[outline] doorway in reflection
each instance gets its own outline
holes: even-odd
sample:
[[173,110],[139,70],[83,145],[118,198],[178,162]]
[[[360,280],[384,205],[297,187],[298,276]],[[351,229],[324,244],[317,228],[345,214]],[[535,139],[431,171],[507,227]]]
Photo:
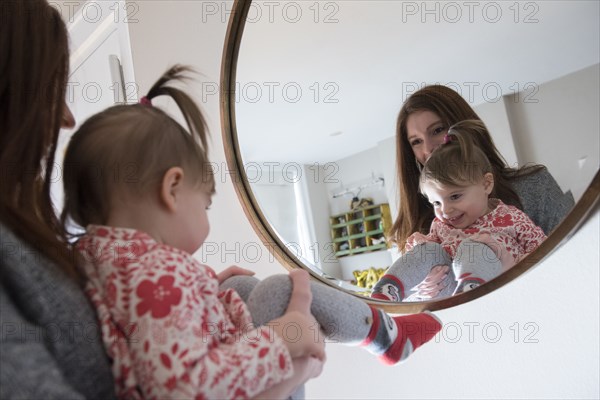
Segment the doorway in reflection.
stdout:
[[[357,284],[356,271],[385,270],[393,263],[395,250],[386,244],[385,233],[396,213],[395,207],[390,207],[390,198],[394,198],[396,190],[394,163],[394,138],[390,137],[375,146],[348,157],[323,164],[303,164],[299,162],[251,161],[244,166],[255,197],[269,223],[292,253],[303,260],[317,272],[343,281],[348,284]],[[336,223],[335,215],[344,215],[343,223]],[[380,216],[382,207],[385,207],[385,227]],[[363,204],[357,205],[354,198],[364,200]],[[357,214],[356,218],[348,216],[352,212]]]

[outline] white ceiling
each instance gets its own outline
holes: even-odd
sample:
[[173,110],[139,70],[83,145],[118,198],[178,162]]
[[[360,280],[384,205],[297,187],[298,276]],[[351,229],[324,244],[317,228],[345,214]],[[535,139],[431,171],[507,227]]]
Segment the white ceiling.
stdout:
[[397,112],[412,89],[427,83],[443,83],[458,89],[472,105],[499,100],[498,88],[505,94],[513,93],[529,83],[539,84],[598,63],[600,58],[599,1],[553,1],[497,2],[447,2],[359,1],[315,2],[301,1],[285,3],[254,3],[248,17],[256,22],[246,24],[238,61],[237,80],[238,84],[236,109],[238,133],[244,161],[267,161],[315,163],[336,161],[371,147],[379,141],[394,135]]

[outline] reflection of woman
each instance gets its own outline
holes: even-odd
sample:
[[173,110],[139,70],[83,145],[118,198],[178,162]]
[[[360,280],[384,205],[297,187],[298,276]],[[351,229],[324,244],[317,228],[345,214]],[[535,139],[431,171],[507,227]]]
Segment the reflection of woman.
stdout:
[[[432,205],[436,217],[427,236],[417,231],[409,237],[406,244],[407,250],[420,244],[429,243],[444,259],[428,273],[427,280],[415,287],[416,292],[407,298],[402,285],[392,286],[394,276],[400,283],[412,279],[410,270],[402,263],[395,263],[386,273],[387,287],[384,283],[382,293],[372,293],[373,298],[398,301],[404,298],[409,301],[433,298],[445,287],[444,280],[451,267],[458,284],[453,294],[457,294],[485,283],[512,267],[518,261],[537,248],[545,238],[543,231],[533,223],[527,215],[515,207],[506,205],[501,200],[490,197],[495,185],[491,164],[481,149],[475,145],[475,138],[487,133],[483,122],[474,120],[466,120],[453,125],[445,136],[443,144],[435,149],[423,167],[420,179],[420,191]],[[423,279],[428,272],[417,270],[413,273],[421,273]]]
[[[390,232],[391,236],[402,248],[407,237],[415,231],[427,233],[433,217],[433,210],[426,200],[419,194],[418,187],[419,170],[433,149],[441,144],[448,127],[463,120],[480,118],[462,97],[452,89],[439,85],[432,85],[415,92],[405,103],[400,111],[397,123],[397,166],[400,184],[400,210]],[[495,196],[507,204],[514,205],[521,209],[547,234],[559,223],[574,204],[571,195],[564,195],[557,183],[543,166],[524,167],[517,169],[508,167],[488,134],[477,138],[478,143],[492,164],[497,178]]]
[[[465,100],[454,90],[440,85],[432,85],[423,88],[409,97],[400,110],[397,123],[397,167],[400,191],[400,206],[399,213],[389,233],[391,238],[401,249],[405,249],[407,238],[415,232],[427,233],[434,217],[433,208],[419,192],[419,177],[421,167],[435,148],[442,144],[448,128],[458,122],[469,119],[481,120]],[[501,200],[506,204],[513,205],[522,210],[547,234],[558,224],[574,204],[572,194],[564,194],[545,167],[537,165],[518,168],[509,167],[496,148],[490,135],[486,133],[475,138],[478,147],[482,149],[492,165],[495,177],[495,187],[492,196]],[[429,256],[433,253],[425,248],[418,246],[411,251],[419,253],[419,257],[412,257],[422,263],[421,267],[428,271],[438,263],[438,257]],[[407,263],[407,268],[417,268],[403,256],[397,262]],[[451,284],[447,289],[441,292],[439,296],[451,294],[453,289]],[[374,288],[375,293],[381,290],[383,279]],[[407,282],[408,290],[421,281]]]
[[0,25],[0,111],[0,252],[0,324],[2,328],[0,338],[0,398],[33,398],[108,399],[114,397],[114,386],[108,359],[104,350],[94,311],[76,281],[75,264],[56,218],[50,198],[50,180],[60,126],[74,126],[73,118],[64,102],[69,63],[67,30],[58,12],[44,0],[2,2],[3,19]]

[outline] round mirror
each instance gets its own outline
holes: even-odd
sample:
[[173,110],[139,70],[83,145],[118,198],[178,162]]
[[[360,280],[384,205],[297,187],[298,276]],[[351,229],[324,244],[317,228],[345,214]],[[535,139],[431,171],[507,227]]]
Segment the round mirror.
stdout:
[[[306,268],[313,277],[393,312],[410,312],[445,308],[473,300],[515,279],[553,251],[571,235],[599,198],[600,67],[599,2],[585,1],[521,2],[407,2],[403,1],[269,2],[235,1],[230,20],[222,64],[221,107],[224,141],[229,168],[237,173],[236,190],[249,219],[269,250],[288,268]],[[412,303],[394,303],[369,299],[369,287],[398,256],[398,251],[385,240],[385,234],[398,209],[395,132],[396,116],[405,99],[421,87],[435,83],[446,85],[462,95],[487,125],[498,148],[510,166],[538,163],[545,165],[567,196],[573,196],[576,204],[536,251],[499,277],[466,293],[435,301]]]

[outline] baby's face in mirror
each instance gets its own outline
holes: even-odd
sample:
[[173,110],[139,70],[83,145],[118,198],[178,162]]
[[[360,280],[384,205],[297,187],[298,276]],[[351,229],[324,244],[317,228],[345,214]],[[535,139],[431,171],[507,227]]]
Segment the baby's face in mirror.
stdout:
[[457,228],[462,229],[466,228],[472,224],[479,218],[489,212],[488,197],[491,191],[491,184],[487,179],[482,179],[481,182],[467,186],[458,186],[442,185],[429,181],[424,182],[423,186],[423,190],[429,201],[433,206],[435,215],[443,222]]

